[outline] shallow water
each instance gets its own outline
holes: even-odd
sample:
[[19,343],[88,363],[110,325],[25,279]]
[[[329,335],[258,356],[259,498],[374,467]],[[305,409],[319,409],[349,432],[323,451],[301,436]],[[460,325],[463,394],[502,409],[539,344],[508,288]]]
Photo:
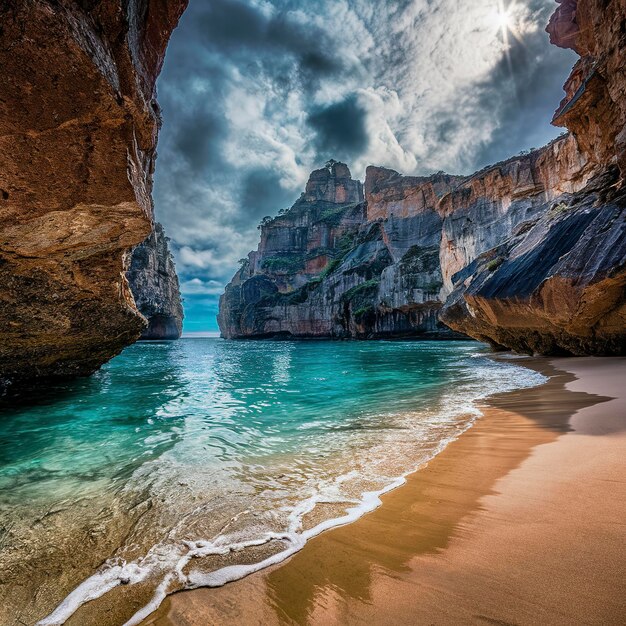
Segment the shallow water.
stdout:
[[[0,562],[14,581],[54,561],[64,573],[70,565],[78,578],[59,579],[57,603],[84,579],[45,623],[60,623],[88,599],[103,598],[114,590],[129,598],[139,592],[150,601],[132,622],[137,622],[173,590],[202,585],[219,585],[297,550],[309,537],[335,523],[348,521],[376,506],[378,494],[400,483],[403,475],[423,464],[472,423],[478,412],[471,402],[489,394],[542,383],[543,377],[536,372],[486,358],[487,350],[476,342],[235,342],[199,337],[173,342],[135,344],[89,379],[63,385],[37,403],[2,409],[0,424],[0,519],[6,532]],[[93,542],[92,559],[84,558],[69,546],[84,532]],[[39,585],[37,575],[30,574],[33,588]]]

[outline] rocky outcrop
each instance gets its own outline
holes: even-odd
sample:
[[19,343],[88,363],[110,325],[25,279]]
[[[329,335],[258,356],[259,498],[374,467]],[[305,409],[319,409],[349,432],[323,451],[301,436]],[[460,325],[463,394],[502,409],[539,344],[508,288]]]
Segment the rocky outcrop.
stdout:
[[127,277],[137,308],[149,323],[142,333],[141,338],[147,340],[167,340],[178,339],[182,334],[183,310],[178,279],[174,263],[162,225],[156,222],[155,228],[148,238],[133,250],[131,262]]
[[453,328],[490,343],[497,348],[507,348],[526,353],[587,355],[626,354],[626,193],[611,189],[618,177],[616,168],[595,177],[580,193],[561,197],[558,202],[550,204],[535,218],[524,223],[504,242],[479,257],[452,278],[457,285],[447,301],[441,318]]
[[[220,326],[225,337],[263,337],[284,334],[295,336],[364,337],[400,336],[445,337],[455,336],[439,319],[443,304],[453,289],[454,276],[479,256],[508,239],[517,229],[542,215],[549,203],[557,204],[585,186],[594,169],[578,149],[576,140],[567,134],[542,148],[487,168],[467,178],[438,173],[430,177],[406,177],[386,168],[367,167],[364,201],[350,204],[321,202],[318,197],[337,199],[333,192],[311,193],[318,180],[335,181],[331,169],[313,171],[306,192],[290,211],[261,225],[261,243],[227,288],[220,305]],[[473,329],[455,324],[458,331],[470,335]]]
[[331,162],[328,167],[312,172],[304,194],[287,212],[261,225],[261,240],[258,250],[251,253],[221,298],[218,322],[224,337],[263,337],[279,335],[302,337],[371,337],[412,335],[446,337],[454,335],[436,319],[441,303],[438,295],[443,284],[439,260],[442,218],[436,206],[440,198],[462,179],[441,174],[428,178],[409,178],[384,168],[368,168],[364,199],[360,183],[353,181],[346,164]]
[[453,328],[497,346],[530,353],[556,354],[626,354],[626,197],[624,185],[626,142],[626,6],[623,1],[567,0],[560,4],[547,29],[554,44],[575,49],[581,56],[565,86],[566,96],[554,117],[554,124],[568,126],[575,141],[570,150],[561,145],[557,151],[559,155],[569,154],[566,168],[550,167],[558,186],[552,185],[553,192],[539,196],[539,206],[511,237],[493,243],[494,248],[472,260],[472,254],[450,268],[458,272],[449,278],[454,287],[440,318]]
[[566,95],[553,117],[554,125],[566,127],[575,135],[582,150],[598,166],[617,164],[620,174],[620,185],[626,178],[626,63],[625,59],[626,41],[626,3],[622,0],[563,0],[553,15],[547,28],[552,43],[561,47],[574,49],[581,57],[574,67],[564,87]]
[[137,311],[125,277],[130,249],[150,234],[152,217],[151,189],[160,112],[155,97],[155,80],[160,70],[168,38],[188,0],[104,0],[100,2],[78,2],[67,0],[8,0],[0,4],[0,65],[4,82],[0,102],[0,277],[3,287],[0,303],[0,380],[89,374],[140,336],[146,321]]
[[579,150],[576,140],[571,136],[567,135],[552,142],[543,148],[486,168],[463,181],[440,202],[440,209],[445,218],[441,246],[440,258],[444,280],[444,296],[452,291],[452,277],[479,255],[504,241],[518,225],[536,217],[544,212],[548,203],[563,195],[572,193],[581,189],[593,173],[593,168]]

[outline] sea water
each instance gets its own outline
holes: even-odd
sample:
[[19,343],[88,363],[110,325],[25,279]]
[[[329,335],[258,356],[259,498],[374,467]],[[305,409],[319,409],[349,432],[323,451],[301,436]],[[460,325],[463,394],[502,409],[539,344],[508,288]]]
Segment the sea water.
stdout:
[[[40,623],[60,624],[86,602],[97,602],[122,584],[127,596],[135,586],[149,599],[128,623],[137,623],[157,607],[167,594],[183,588],[220,585],[288,557],[314,535],[337,524],[348,523],[379,504],[378,495],[401,484],[405,475],[423,465],[472,424],[479,413],[475,401],[495,393],[540,384],[544,377],[519,365],[490,359],[486,347],[475,342],[344,341],[227,341],[215,338],[192,338],[173,342],[143,342],[130,347],[90,378],[59,385],[32,401],[0,409],[0,521],[6,532],[0,562],[18,580],[21,572],[49,568],[52,559],[59,571],[72,570],[80,578],[59,580],[59,607]],[[90,541],[90,558],[71,547],[82,536]]]

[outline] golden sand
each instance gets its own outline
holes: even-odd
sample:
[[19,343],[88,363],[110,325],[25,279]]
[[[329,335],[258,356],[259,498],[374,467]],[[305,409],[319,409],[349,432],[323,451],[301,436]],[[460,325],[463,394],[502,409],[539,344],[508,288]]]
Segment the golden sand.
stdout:
[[523,361],[551,376],[545,385],[492,398],[484,409],[484,417],[400,488],[383,497],[383,506],[354,523],[328,532],[310,541],[305,548],[285,563],[219,589],[204,589],[172,595],[146,623],[154,626],[308,624],[448,624],[471,623],[522,624],[624,624],[626,612],[626,359],[582,359]]

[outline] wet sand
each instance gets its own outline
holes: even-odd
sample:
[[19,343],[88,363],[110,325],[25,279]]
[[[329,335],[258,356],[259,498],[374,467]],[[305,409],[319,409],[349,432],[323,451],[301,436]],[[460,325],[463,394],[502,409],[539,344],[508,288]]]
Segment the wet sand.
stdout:
[[447,624],[470,623],[513,624],[624,624],[626,611],[626,359],[581,358],[519,361],[552,376],[544,386],[493,397],[483,409],[484,417],[420,471],[409,477],[407,484],[383,497],[383,506],[354,523],[320,535],[287,562],[218,589],[202,589],[172,595],[144,624],[154,626],[309,624]]

